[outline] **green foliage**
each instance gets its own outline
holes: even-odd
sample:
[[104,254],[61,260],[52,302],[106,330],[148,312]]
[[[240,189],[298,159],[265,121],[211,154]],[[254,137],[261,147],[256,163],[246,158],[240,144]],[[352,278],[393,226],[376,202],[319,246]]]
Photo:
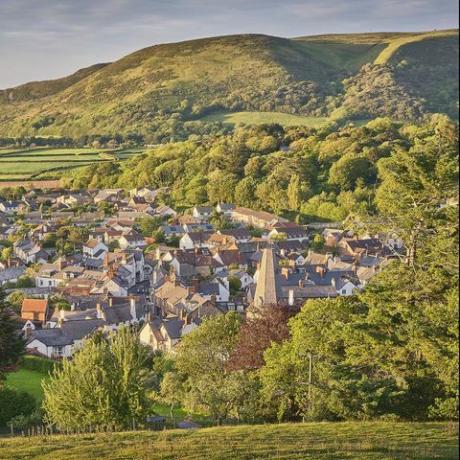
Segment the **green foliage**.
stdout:
[[12,370],[19,361],[24,352],[24,341],[21,336],[17,333],[17,326],[10,309],[3,290],[0,286],[0,388],[2,386],[6,373]]
[[36,409],[36,403],[34,398],[26,392],[20,392],[8,387],[0,386],[0,427],[3,427],[15,417],[20,416],[28,416]]
[[143,371],[146,359],[146,354],[135,333],[126,328],[121,328],[107,340],[99,335],[93,336],[86,340],[83,348],[74,355],[72,361],[64,360],[61,369],[55,369],[51,379],[43,384],[44,390],[43,406],[47,421],[63,429],[94,426],[114,426],[120,429],[132,426],[133,420],[142,423],[147,409]]
[[204,410],[217,420],[228,417],[232,409],[236,407],[241,388],[236,383],[231,373],[226,370],[227,363],[236,344],[241,320],[237,313],[230,312],[225,315],[220,315],[207,319],[195,330],[183,338],[178,350],[176,362],[177,376],[169,376],[167,381],[162,386],[162,393],[168,398],[171,393],[170,385],[174,385],[182,396],[181,401],[188,410]]
[[60,367],[60,363],[49,359],[31,355],[25,355],[21,361],[21,368],[33,371],[39,372],[46,375],[53,372],[56,367]]

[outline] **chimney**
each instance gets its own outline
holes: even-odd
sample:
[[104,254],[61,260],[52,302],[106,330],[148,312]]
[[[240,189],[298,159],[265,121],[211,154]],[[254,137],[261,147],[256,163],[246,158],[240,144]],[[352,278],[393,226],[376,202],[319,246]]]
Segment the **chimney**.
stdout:
[[331,284],[335,289],[336,287],[336,280],[337,279],[333,278],[331,280]]
[[292,289],[290,289],[289,292],[288,302],[289,306],[293,306],[294,304],[294,290]]
[[288,267],[282,267],[281,270],[281,275],[286,279],[290,278],[289,277],[290,271]]
[[137,321],[136,304],[136,300],[134,297],[130,297],[130,312],[131,316],[134,321]]
[[100,303],[97,303],[96,306],[96,315],[97,319],[103,319],[103,313],[102,308]]
[[192,295],[197,293],[199,290],[199,280],[196,276],[191,279],[191,283],[188,289],[189,293],[190,294]]
[[322,277],[320,278],[324,278],[325,275],[327,270],[325,267],[321,266],[317,266],[316,268],[316,272]]
[[111,295],[108,296],[108,301],[109,307],[113,307],[113,299]]
[[211,300],[212,305],[216,306],[217,302],[217,299],[215,295],[213,295],[215,294],[211,295],[210,302]]

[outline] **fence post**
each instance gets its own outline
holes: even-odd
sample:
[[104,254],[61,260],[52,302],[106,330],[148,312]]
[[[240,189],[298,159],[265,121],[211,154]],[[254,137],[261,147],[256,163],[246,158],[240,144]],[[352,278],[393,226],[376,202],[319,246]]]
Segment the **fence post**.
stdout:
[[14,436],[14,428],[13,423],[10,423],[11,436]]

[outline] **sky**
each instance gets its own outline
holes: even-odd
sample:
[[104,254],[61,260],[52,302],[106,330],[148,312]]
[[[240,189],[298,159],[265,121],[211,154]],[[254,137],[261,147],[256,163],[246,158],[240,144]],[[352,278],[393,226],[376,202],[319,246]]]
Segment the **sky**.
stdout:
[[14,86],[29,81],[62,77],[88,65],[116,60],[133,51],[155,44],[179,41],[201,37],[242,33],[261,33],[285,37],[331,33],[390,31],[417,31],[458,27],[458,0],[164,0],[0,0],[0,89]]

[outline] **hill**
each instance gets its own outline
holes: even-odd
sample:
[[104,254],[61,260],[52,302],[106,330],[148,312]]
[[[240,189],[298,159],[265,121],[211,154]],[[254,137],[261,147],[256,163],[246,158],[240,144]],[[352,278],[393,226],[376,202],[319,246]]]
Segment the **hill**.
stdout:
[[118,458],[141,459],[263,459],[299,459],[303,458],[326,459],[352,458],[357,460],[398,459],[410,459],[425,460],[458,458],[458,442],[456,426],[443,423],[417,423],[350,422],[344,423],[293,424],[223,427],[184,431],[176,430],[157,432],[133,432],[79,435],[5,439],[0,442],[1,459],[17,458],[40,459],[51,458],[58,459],[111,459]]
[[384,115],[401,120],[418,119],[428,112],[443,112],[455,117],[457,111],[458,89],[458,31],[442,31],[422,34],[370,34],[318,36],[290,39],[260,35],[241,35],[211,38],[154,46],[138,51],[110,64],[103,64],[84,69],[65,79],[32,83],[0,92],[0,136],[61,135],[76,137],[86,134],[142,133],[150,143],[182,138],[194,133],[208,132],[203,117],[216,112],[279,112],[311,117],[331,117],[335,119],[371,118]]

